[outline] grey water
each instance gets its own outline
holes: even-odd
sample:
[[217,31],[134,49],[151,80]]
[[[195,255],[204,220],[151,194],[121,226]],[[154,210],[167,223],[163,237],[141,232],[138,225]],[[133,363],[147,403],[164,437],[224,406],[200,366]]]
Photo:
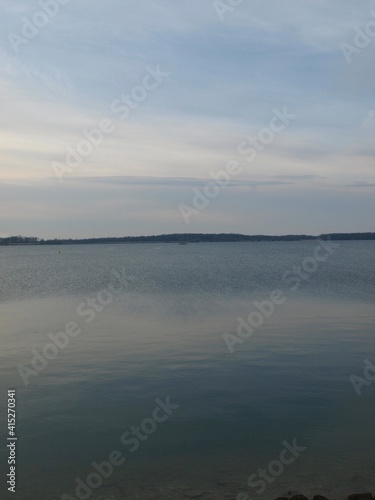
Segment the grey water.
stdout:
[[[338,499],[354,492],[375,491],[375,473],[375,373],[365,367],[375,366],[374,269],[375,242],[344,241],[319,253],[326,260],[314,261],[318,241],[251,243],[141,244],[0,247],[0,412],[1,471],[7,470],[6,390],[17,390],[17,495],[8,492],[2,472],[1,497],[33,500],[75,498],[112,499],[133,498],[227,498],[273,498],[292,492],[329,495]],[[238,318],[245,320],[257,309],[253,301],[264,304],[277,289],[284,299],[248,336],[237,336]],[[115,451],[125,460],[105,476],[90,476],[95,485],[87,486],[87,478]],[[280,469],[280,456],[286,445],[296,441],[301,450]],[[173,404],[162,423],[150,422],[160,401]],[[123,435],[138,426],[141,436],[124,442]],[[69,339],[63,348],[51,348],[52,338]],[[238,338],[230,350],[225,339]],[[78,493],[77,477],[86,485]],[[268,471],[267,479],[261,479],[261,469]],[[63,334],[68,329],[76,335]]]

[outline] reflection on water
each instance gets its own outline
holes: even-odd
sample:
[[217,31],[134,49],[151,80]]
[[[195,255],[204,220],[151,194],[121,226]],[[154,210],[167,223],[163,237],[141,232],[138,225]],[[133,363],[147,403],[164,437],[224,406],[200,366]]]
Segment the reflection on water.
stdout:
[[[344,242],[295,292],[282,281],[282,275],[314,252],[315,242],[234,244],[79,246],[63,247],[60,255],[57,247],[0,248],[1,383],[2,404],[9,386],[18,388],[18,492],[31,499],[60,498],[64,492],[74,496],[77,477],[84,479],[93,471],[91,463],[106,461],[113,450],[119,450],[126,459],[91,497],[133,498],[144,493],[144,498],[178,498],[194,490],[213,492],[220,498],[232,498],[243,490],[256,499],[256,488],[247,487],[247,478],[279,457],[284,442],[294,440],[307,449],[266,487],[265,497],[297,490],[312,494],[323,493],[339,496],[373,488],[373,455],[375,432],[373,421],[375,384],[363,387],[361,396],[357,396],[349,379],[351,374],[363,375],[365,357],[375,362],[374,333],[372,242]],[[236,331],[238,317],[246,318],[254,309],[253,300],[264,301],[276,287],[283,290],[288,300],[230,354],[223,340],[223,333]],[[16,367],[29,366],[35,353],[41,353],[47,342],[70,322],[76,322],[81,330],[43,370],[32,375],[25,387]],[[157,397],[164,402],[167,396],[180,407],[132,452],[120,440],[122,434],[152,415]],[[113,282],[114,270],[130,278],[123,290],[100,307],[87,299],[98,299],[98,293]],[[95,311],[94,318],[76,313],[82,303]]]

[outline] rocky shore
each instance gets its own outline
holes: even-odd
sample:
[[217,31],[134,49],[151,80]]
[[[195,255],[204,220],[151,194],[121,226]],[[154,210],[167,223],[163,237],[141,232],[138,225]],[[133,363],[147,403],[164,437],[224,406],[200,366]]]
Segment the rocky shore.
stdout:
[[[137,494],[120,496],[121,500],[141,500],[145,499],[160,500],[186,500],[190,499],[205,500],[245,500],[245,498],[250,499],[250,497],[241,493],[237,497],[224,495],[225,496],[218,495],[213,492],[198,489],[177,493],[178,492],[171,493],[166,491],[162,493],[150,492],[145,496]],[[291,496],[281,496],[274,499],[277,500],[339,500],[336,498],[328,498],[322,495],[316,495],[309,498],[301,494],[296,494]],[[369,493],[365,493],[351,494],[346,497],[346,500],[375,500],[375,491],[373,494]],[[98,500],[119,500],[119,497],[114,495],[101,495],[95,498]]]
[[[283,496],[278,497],[274,500],[337,500],[335,499],[329,499],[326,497],[322,495],[316,495],[311,498],[309,498],[303,495],[299,494],[296,495],[288,496],[289,497]],[[375,500],[375,491],[373,494],[369,493],[367,493],[351,494],[347,496],[347,500]],[[239,497],[231,499],[232,500],[240,500],[240,496]]]
[[[320,495],[316,495],[311,499],[303,495],[295,495],[288,497],[280,496],[282,497],[277,497],[276,500],[336,500],[334,499],[328,499],[327,497]],[[375,500],[375,491],[373,494],[369,493],[365,493],[351,494],[347,496],[347,500]]]
[[[127,481],[114,480],[106,482],[103,486],[93,492],[86,500],[187,500],[191,499],[200,500],[375,500],[375,493],[353,493],[348,495],[344,488],[336,488],[335,491],[328,489],[326,495],[314,493],[314,488],[305,485],[306,496],[300,492],[298,488],[292,490],[285,489],[283,494],[279,495],[277,490],[269,491],[260,496],[244,490],[236,483],[230,483],[222,481],[216,482],[216,488],[212,485],[200,486],[176,481],[168,484],[151,487],[147,484],[134,486]],[[45,491],[38,493],[21,493],[16,496],[16,500],[57,500],[66,499],[77,500],[77,496],[62,495],[60,491],[51,491]],[[316,486],[316,490],[322,487]]]

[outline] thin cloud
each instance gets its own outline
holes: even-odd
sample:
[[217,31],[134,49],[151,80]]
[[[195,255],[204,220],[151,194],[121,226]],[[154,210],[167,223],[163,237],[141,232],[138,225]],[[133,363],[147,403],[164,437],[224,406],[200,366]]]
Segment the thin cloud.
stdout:
[[[290,213],[285,192],[297,199],[296,190],[308,190],[316,201],[334,192],[329,210],[337,213],[336,226],[355,226],[342,205],[341,191],[351,194],[367,192],[375,184],[373,134],[373,91],[375,42],[370,44],[348,64],[340,48],[340,42],[352,43],[355,27],[368,23],[373,5],[369,0],[358,3],[347,0],[317,1],[293,0],[287,3],[278,0],[243,2],[220,21],[211,1],[193,0],[176,5],[167,0],[107,1],[91,0],[89,10],[85,2],[70,2],[16,54],[7,37],[8,32],[21,33],[24,15],[31,19],[38,6],[26,0],[13,1],[4,1],[0,30],[5,34],[0,52],[0,87],[2,110],[0,117],[0,180],[16,184],[29,202],[11,201],[2,188],[1,213],[10,215],[12,221],[3,232],[32,232],[37,217],[44,219],[48,229],[51,214],[64,220],[59,226],[62,233],[78,213],[85,213],[85,222],[74,221],[84,234],[91,214],[93,226],[97,218],[93,193],[99,196],[104,219],[113,218],[110,228],[122,227],[124,219],[117,216],[126,208],[110,194],[126,191],[128,212],[135,207],[140,218],[149,216],[150,211],[160,215],[159,225],[168,233],[168,224],[174,221],[176,233],[185,230],[184,222],[178,219],[178,204],[189,200],[193,187],[202,188],[212,173],[223,171],[229,161],[240,161],[243,171],[201,217],[196,228],[237,220],[242,233],[248,223],[240,217],[236,219],[236,210],[270,213],[262,203],[265,198],[282,220],[283,227],[289,227]],[[51,166],[53,161],[64,163],[67,145],[74,148],[84,139],[82,130],[92,130],[104,117],[113,120],[116,130],[58,186]],[[123,122],[110,111],[113,100],[126,96],[139,84],[148,65],[158,66],[170,75],[167,82],[155,91]],[[274,110],[285,108],[297,116],[291,125],[263,148],[252,163],[239,156],[238,145],[269,126]],[[354,200],[363,207],[358,196],[347,203],[358,224],[370,223],[370,213],[366,208],[361,216],[353,207]],[[66,209],[66,200],[74,194],[81,197],[80,209],[77,201],[75,214]],[[311,204],[307,225],[321,214],[319,207]],[[294,210],[304,213],[304,199],[291,203]],[[263,222],[273,227],[271,217],[266,216]],[[223,209],[230,201],[235,208]],[[27,224],[23,226],[21,205]],[[48,207],[49,214],[43,213],[42,206]]]

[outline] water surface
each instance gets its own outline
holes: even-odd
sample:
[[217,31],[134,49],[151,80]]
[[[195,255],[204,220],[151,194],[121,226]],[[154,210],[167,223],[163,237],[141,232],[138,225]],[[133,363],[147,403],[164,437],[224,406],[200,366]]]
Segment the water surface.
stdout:
[[[126,460],[90,498],[182,498],[194,489],[209,492],[200,498],[234,498],[243,491],[253,498],[270,498],[294,491],[343,498],[349,493],[374,490],[375,382],[362,387],[361,395],[357,395],[350,380],[352,373],[363,377],[365,358],[375,364],[374,319],[374,242],[343,242],[294,290],[282,276],[314,255],[317,241],[293,242],[191,244],[186,246],[160,244],[0,247],[0,298],[1,338],[0,378],[1,402],[1,441],[5,442],[5,399],[7,388],[16,387],[18,406],[18,498],[59,499],[65,493],[75,497],[76,478],[86,479],[93,470],[92,463],[105,461],[113,450],[119,450]],[[236,332],[238,317],[246,318],[255,309],[253,301],[265,301],[276,288],[282,291],[287,300],[230,354],[222,335]],[[20,366],[29,366],[34,355],[51,342],[47,334],[57,335],[72,321],[82,330],[46,367],[24,383],[18,371]],[[167,397],[178,407],[133,453],[120,440],[122,434],[151,416],[158,398],[165,401]],[[295,440],[306,449],[272,481],[262,495],[247,485],[248,477],[278,458],[286,442]],[[89,316],[87,300],[100,297],[108,302]],[[108,296],[108,286],[121,287],[115,274],[123,276],[122,291]]]

